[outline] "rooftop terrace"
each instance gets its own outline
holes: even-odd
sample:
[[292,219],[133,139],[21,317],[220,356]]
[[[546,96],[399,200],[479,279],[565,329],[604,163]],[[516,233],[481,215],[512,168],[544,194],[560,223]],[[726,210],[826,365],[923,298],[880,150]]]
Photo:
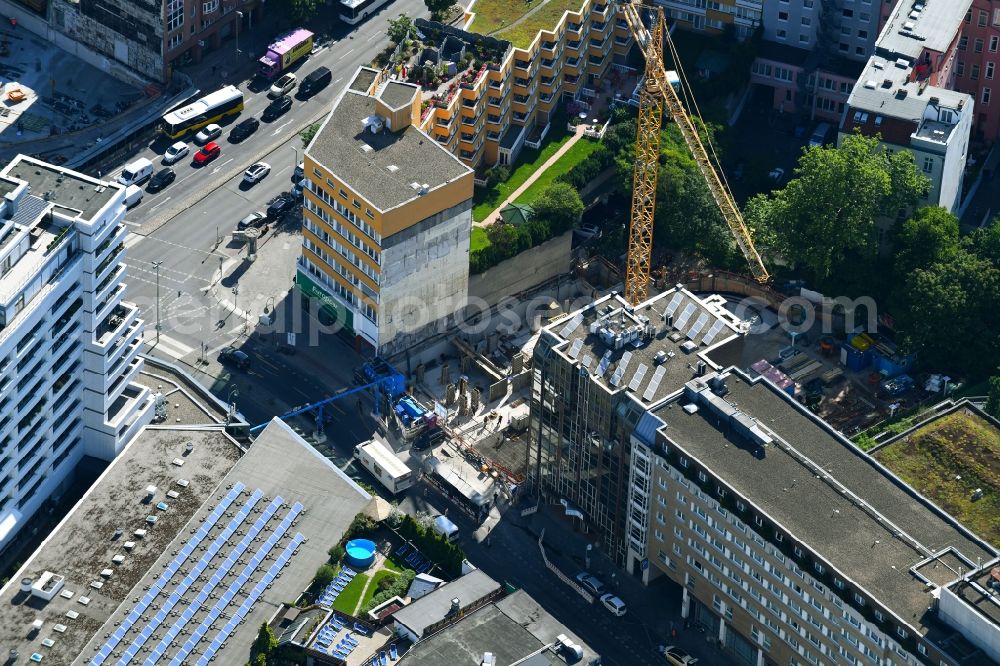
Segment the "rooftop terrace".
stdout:
[[[719,300],[702,300],[683,289],[675,289],[659,295],[632,309],[620,295],[613,294],[547,327],[545,333],[555,339],[558,352],[567,360],[589,371],[591,379],[610,391],[627,390],[641,403],[650,405],[660,401],[679,389],[696,373],[699,353],[739,344],[742,338],[736,318],[724,308]],[[728,358],[728,353],[716,354]]]
[[847,579],[855,582],[916,630],[927,634],[933,618],[926,609],[932,604],[931,589],[910,569],[939,553],[938,566],[964,567],[966,571],[997,556],[995,551],[961,527],[956,521],[931,508],[911,490],[894,479],[784,393],[762,380],[752,382],[735,370],[727,377],[724,401],[752,419],[771,441],[764,446],[735,435],[733,430],[719,426],[714,409],[702,404],[693,414],[681,407],[687,400],[673,401],[657,410],[657,414],[666,424],[659,435],[701,464],[811,550]]
[[904,433],[872,454],[877,460],[913,487],[960,520],[963,524],[996,547],[1000,546],[1000,429],[986,417],[966,406],[962,406]]
[[83,220],[92,220],[119,192],[122,186],[108,183],[71,171],[43,163],[23,155],[20,155],[3,170],[3,175],[20,179],[29,183],[32,194],[78,213]]
[[475,0],[471,6],[471,11],[476,15],[468,30],[472,32],[510,41],[515,47],[524,49],[528,47],[540,30],[554,30],[566,11],[580,12],[585,0]]

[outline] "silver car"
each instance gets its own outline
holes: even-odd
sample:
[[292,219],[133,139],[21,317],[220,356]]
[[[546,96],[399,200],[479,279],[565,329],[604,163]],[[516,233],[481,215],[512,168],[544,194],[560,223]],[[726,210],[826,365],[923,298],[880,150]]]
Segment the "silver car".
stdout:
[[163,164],[173,164],[189,154],[189,146],[183,142],[177,142],[168,147],[163,156]]
[[219,124],[211,123],[196,134],[196,141],[200,144],[204,144],[214,140],[220,136],[222,132],[222,128]]

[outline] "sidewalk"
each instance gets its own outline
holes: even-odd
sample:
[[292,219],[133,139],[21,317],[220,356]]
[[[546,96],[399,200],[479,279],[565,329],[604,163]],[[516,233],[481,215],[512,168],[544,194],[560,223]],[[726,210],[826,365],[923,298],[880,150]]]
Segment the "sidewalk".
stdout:
[[581,124],[576,127],[574,135],[570,138],[560,147],[558,151],[554,154],[519,187],[493,210],[483,222],[473,223],[479,226],[486,226],[494,223],[500,219],[500,211],[509,204],[513,202],[537,180],[547,169],[558,161],[574,144],[582,138],[586,126]]

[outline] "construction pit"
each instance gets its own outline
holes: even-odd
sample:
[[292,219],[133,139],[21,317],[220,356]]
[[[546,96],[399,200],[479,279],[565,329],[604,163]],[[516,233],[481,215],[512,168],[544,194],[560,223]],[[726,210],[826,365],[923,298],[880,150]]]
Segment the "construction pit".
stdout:
[[[0,30],[0,141],[8,145],[36,141],[41,138],[70,133],[112,120],[143,98],[143,91],[124,83],[65,51],[43,40],[25,29],[5,21]],[[58,164],[65,161],[65,155],[44,155],[48,161]]]

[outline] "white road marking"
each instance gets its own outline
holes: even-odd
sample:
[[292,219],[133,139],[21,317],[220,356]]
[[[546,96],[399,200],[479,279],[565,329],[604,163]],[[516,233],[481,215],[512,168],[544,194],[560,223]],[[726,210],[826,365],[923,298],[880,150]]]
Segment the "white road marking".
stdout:
[[230,162],[235,158],[229,158],[229,159],[216,166],[211,172],[213,174],[218,173],[221,169],[224,166]]
[[172,197],[168,196],[155,205],[150,208],[151,211],[168,202],[171,198]]
[[195,351],[195,349],[179,341],[161,333],[159,337],[159,342],[155,343],[155,336],[152,343],[148,343],[151,349],[163,352],[177,359],[180,359]]
[[376,33],[369,37],[367,41],[371,41],[376,38],[380,36],[378,33]]
[[146,237],[130,232],[124,244],[126,249],[131,248]]
[[272,135],[276,136],[281,130],[292,122],[294,121],[290,120],[285,123],[277,127],[272,134]]
[[129,226],[135,227],[139,227],[143,226],[140,223],[130,222],[126,220],[124,223]]
[[342,59],[354,51],[353,47],[352,49],[349,50],[341,54],[339,58],[337,59]]
[[342,80],[343,80],[343,77],[340,77],[334,81],[334,85],[338,83]]

